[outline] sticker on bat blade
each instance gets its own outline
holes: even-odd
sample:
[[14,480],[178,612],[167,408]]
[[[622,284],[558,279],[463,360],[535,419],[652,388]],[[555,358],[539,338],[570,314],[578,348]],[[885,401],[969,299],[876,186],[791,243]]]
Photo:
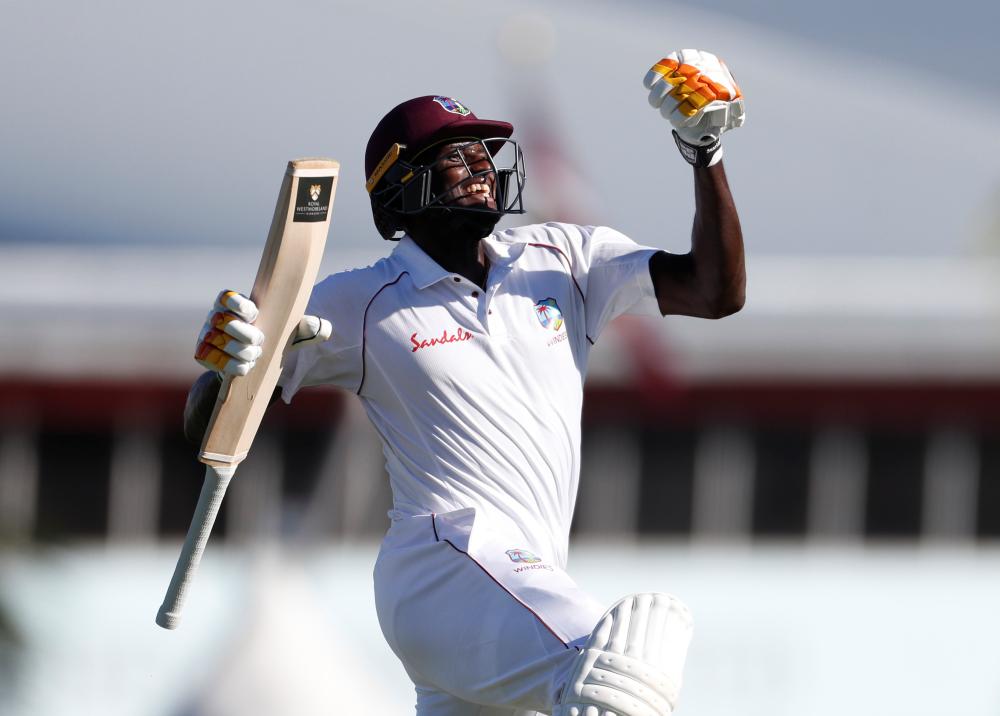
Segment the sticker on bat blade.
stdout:
[[298,187],[293,218],[293,222],[321,222],[326,220],[329,209],[333,177],[300,177]]

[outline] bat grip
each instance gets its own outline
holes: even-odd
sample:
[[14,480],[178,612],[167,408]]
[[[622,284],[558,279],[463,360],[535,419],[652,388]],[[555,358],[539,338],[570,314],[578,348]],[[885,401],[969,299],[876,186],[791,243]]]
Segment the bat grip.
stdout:
[[199,563],[230,480],[235,472],[236,466],[218,466],[208,465],[199,499],[176,566],[165,596],[156,617],[156,623],[166,629],[175,629],[179,624],[181,611],[187,591],[197,570]]

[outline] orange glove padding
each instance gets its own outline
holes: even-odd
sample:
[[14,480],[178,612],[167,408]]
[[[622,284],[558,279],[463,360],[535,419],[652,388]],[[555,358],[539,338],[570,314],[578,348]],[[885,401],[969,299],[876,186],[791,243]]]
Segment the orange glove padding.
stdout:
[[[251,323],[257,319],[258,309],[250,299],[234,291],[225,290],[220,293],[202,328],[195,351],[195,360],[208,369],[224,375],[244,375],[248,373],[262,353],[262,345],[265,339],[264,334]],[[327,340],[332,334],[332,325],[327,319],[306,315],[300,321],[288,350],[296,350],[310,344]]]
[[246,375],[262,353],[263,333],[251,324],[257,317],[257,308],[249,299],[233,291],[225,290],[220,293],[201,330],[195,352],[196,361],[207,368],[225,375]]
[[644,79],[644,85],[649,91],[649,102],[671,123],[683,154],[686,145],[693,147],[714,147],[711,151],[710,163],[714,165],[722,156],[720,137],[725,131],[742,126],[745,120],[743,96],[727,66],[712,53],[690,49],[670,53],[651,67]]

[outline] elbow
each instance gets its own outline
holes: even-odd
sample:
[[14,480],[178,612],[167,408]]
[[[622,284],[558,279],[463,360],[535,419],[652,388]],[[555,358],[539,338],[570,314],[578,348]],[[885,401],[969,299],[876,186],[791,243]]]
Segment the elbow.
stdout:
[[729,291],[720,293],[710,305],[710,318],[715,319],[721,319],[732,315],[740,311],[745,306],[745,287],[741,284],[739,287]]
[[719,313],[718,312],[717,318],[722,318],[730,316],[742,310],[745,303],[745,299],[741,298],[740,299],[731,303],[725,305]]
[[734,302],[721,303],[715,306],[710,316],[711,319],[721,319],[732,315],[738,312],[742,309],[744,304],[743,301],[732,301]]

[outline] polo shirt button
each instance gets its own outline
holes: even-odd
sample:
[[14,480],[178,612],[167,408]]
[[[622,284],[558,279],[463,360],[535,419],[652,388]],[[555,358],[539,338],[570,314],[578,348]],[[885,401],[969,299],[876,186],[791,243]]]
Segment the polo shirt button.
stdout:
[[471,294],[472,297],[477,298],[479,297],[479,292],[477,291],[473,291]]
[[456,276],[452,279],[456,282],[460,282],[460,277]]
[[489,309],[488,311],[488,315],[492,315],[492,309]]

